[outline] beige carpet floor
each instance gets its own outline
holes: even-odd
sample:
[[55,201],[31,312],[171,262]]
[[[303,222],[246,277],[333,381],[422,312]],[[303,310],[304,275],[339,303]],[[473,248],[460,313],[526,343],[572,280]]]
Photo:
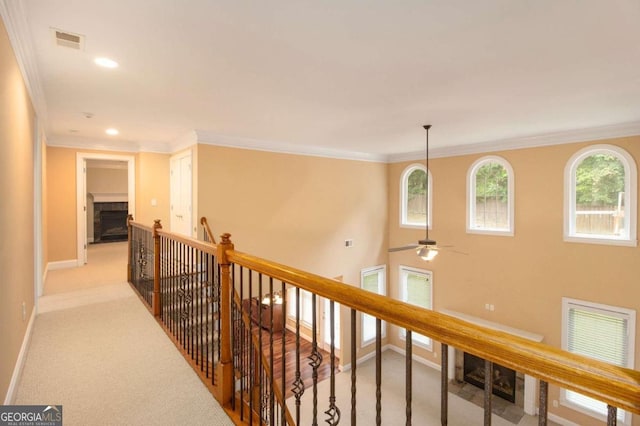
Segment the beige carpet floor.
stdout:
[[110,243],[89,246],[89,263],[83,267],[50,271],[45,284],[45,296],[40,298],[31,340],[14,404],[62,404],[64,425],[233,425],[230,420],[126,282],[126,243]]
[[43,295],[57,294],[118,283],[126,282],[127,276],[126,266],[127,262],[127,242],[113,242],[115,243],[93,244],[88,245],[88,263],[81,267],[52,270],[48,271],[44,287]]
[[[382,355],[382,425],[396,425],[405,424],[405,356],[387,349]],[[415,361],[413,365],[412,419],[414,425],[440,425],[440,372]],[[357,424],[364,425],[376,424],[375,358],[364,362],[357,367]],[[449,398],[448,424],[452,426],[461,426],[482,425],[484,417],[483,409],[470,402],[450,393]],[[336,385],[337,405],[341,412],[341,424],[349,424],[351,412],[351,371],[346,371],[336,376]],[[324,413],[328,408],[330,381],[326,380],[318,384],[318,423],[324,424],[326,417]],[[303,425],[312,424],[312,413],[311,409],[312,389],[306,389],[303,398],[301,417]],[[538,418],[525,414],[517,425],[522,426],[534,426],[538,424]],[[491,423],[495,426],[513,426],[514,424],[493,414]],[[291,412],[295,417],[295,401],[291,397],[287,402]],[[552,421],[548,425],[556,425]]]

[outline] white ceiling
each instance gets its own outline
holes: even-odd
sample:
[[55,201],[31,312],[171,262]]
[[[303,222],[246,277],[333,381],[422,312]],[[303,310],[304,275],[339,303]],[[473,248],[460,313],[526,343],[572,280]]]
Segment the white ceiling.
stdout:
[[[363,153],[383,157],[424,150],[424,124],[432,123],[431,146],[436,149],[472,144],[516,141],[537,136],[592,129],[640,129],[640,0],[412,0],[268,1],[208,0],[24,0],[21,8],[26,20],[46,108],[48,136],[52,144],[88,144],[163,150],[193,134],[210,142],[292,150]],[[54,45],[51,27],[86,36],[85,51],[72,50]],[[114,71],[97,67],[92,61],[97,56],[107,56],[121,63]],[[104,135],[106,127],[117,127],[121,134],[114,138]]]

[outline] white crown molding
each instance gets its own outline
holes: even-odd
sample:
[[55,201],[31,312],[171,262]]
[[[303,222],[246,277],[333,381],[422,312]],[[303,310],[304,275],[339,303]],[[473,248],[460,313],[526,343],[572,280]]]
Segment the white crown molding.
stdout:
[[0,0],[0,14],[5,26],[27,89],[38,118],[41,128],[46,129],[48,124],[47,115],[47,106],[34,51],[31,36],[26,18],[25,2],[8,0]]
[[178,138],[169,144],[170,148],[170,153],[176,153],[197,144],[198,142],[198,135],[197,131],[193,130],[182,136]]
[[197,142],[202,144],[269,152],[330,158],[371,162],[380,162],[384,163],[388,162],[388,156],[384,155],[358,152],[344,151],[314,146],[307,146],[278,142],[246,138],[235,137],[217,134],[200,130],[195,130],[197,137]]
[[66,148],[77,148],[93,150],[110,151],[127,152],[136,153],[140,152],[159,153],[171,153],[169,144],[154,142],[138,142],[123,140],[110,140],[94,138],[87,138],[75,136],[50,136],[47,140],[47,146]]
[[[430,149],[430,158],[440,158],[482,153],[538,147],[599,140],[640,135],[640,121],[620,124],[557,132],[518,138],[505,139],[496,141],[489,141],[465,145]],[[389,155],[389,163],[394,163],[424,159],[425,153],[423,151]]]

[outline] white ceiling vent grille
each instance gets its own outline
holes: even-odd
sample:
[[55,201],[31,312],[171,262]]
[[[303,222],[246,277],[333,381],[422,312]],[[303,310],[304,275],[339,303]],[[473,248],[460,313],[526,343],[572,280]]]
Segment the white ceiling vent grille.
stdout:
[[85,37],[82,35],[60,30],[59,29],[51,28],[54,38],[56,45],[60,46],[74,49],[79,50],[84,50],[84,41]]

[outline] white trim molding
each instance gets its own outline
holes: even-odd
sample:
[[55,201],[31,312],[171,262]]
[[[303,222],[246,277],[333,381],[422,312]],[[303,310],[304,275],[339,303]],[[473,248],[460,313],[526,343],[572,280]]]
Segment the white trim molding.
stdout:
[[73,268],[77,266],[78,266],[78,260],[76,259],[73,259],[69,260],[57,261],[49,262],[46,269],[48,271],[63,269]]
[[[611,125],[569,130],[522,137],[510,138],[500,140],[436,148],[430,149],[430,158],[439,158],[504,151],[583,142],[634,136],[640,135],[640,121]],[[409,153],[393,154],[388,156],[388,163],[394,163],[424,159],[424,152],[411,152]]]
[[37,118],[42,129],[46,129],[47,121],[47,107],[46,100],[39,73],[31,35],[26,17],[25,2],[10,0],[0,0],[0,16],[4,23],[20,69],[26,86],[37,114]]
[[34,305],[25,333],[21,347],[14,368],[6,395],[4,401],[3,405],[12,405],[14,402],[18,384],[23,370],[32,335],[33,327],[36,316],[36,306]]

